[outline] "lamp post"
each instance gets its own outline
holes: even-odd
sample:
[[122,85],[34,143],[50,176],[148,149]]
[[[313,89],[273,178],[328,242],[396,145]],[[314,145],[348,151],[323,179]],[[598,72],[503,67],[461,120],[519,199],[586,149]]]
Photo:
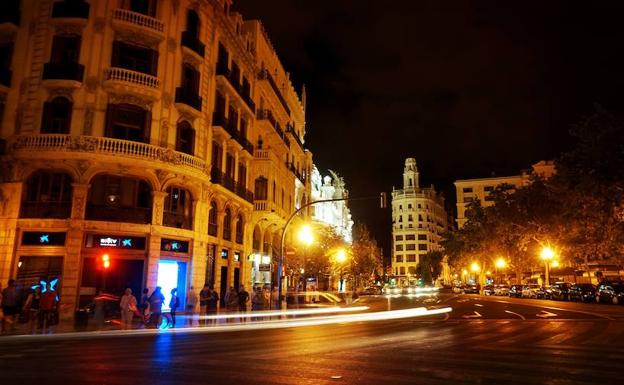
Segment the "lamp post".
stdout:
[[545,285],[543,286],[550,286],[550,281],[549,272],[550,264],[549,262],[555,258],[555,254],[554,250],[550,247],[548,246],[544,246],[546,247],[543,247],[540,253],[540,257],[544,260],[545,266]]
[[305,269],[307,257],[307,248],[314,242],[314,238],[311,226],[309,225],[304,225],[300,230],[298,236],[300,242],[304,245],[303,260],[303,264],[304,268],[302,269],[302,273],[304,281],[303,288],[304,292],[308,291],[307,290],[307,281],[305,273]]
[[337,252],[335,256],[335,260],[340,264],[340,276],[338,292],[344,292],[343,270],[344,264],[347,258],[345,250],[341,248]]
[[507,262],[504,258],[500,257],[496,259],[495,264],[496,270],[496,274],[498,277],[499,273],[499,270],[504,270],[507,266]]

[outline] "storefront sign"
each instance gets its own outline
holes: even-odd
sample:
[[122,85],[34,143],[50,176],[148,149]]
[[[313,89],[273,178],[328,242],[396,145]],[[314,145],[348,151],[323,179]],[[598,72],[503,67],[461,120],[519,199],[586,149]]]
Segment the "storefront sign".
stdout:
[[22,237],[22,245],[29,246],[64,246],[66,238],[66,232],[23,232]]
[[189,241],[183,241],[171,239],[161,238],[161,251],[167,251],[181,253],[188,253],[189,249]]
[[121,249],[144,250],[146,241],[145,237],[123,237],[115,235],[101,235],[87,234],[86,245],[87,248],[117,248]]
[[269,264],[260,264],[258,270],[261,271],[267,271],[267,272],[271,271],[271,265]]

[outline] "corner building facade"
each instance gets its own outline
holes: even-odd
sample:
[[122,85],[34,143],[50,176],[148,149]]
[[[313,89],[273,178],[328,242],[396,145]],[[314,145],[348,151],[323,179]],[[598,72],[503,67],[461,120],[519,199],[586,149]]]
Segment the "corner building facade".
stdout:
[[[60,297],[61,316],[67,318],[99,290],[117,293],[130,286],[138,296],[141,289],[162,286],[167,295],[170,288],[177,287],[184,303],[186,289],[192,285],[197,292],[206,282],[224,293],[228,286],[252,285],[254,229],[274,224],[256,211],[288,213],[309,196],[309,184],[305,176],[311,164],[311,154],[302,148],[305,131],[304,104],[296,93],[258,21],[244,21],[241,15],[230,11],[231,1],[135,0],[88,1],[84,0],[5,0],[0,7],[0,259],[0,285],[14,277],[23,288],[42,281],[53,282]],[[101,265],[104,253],[110,256],[110,268]]]
[[447,227],[447,217],[444,207],[444,199],[435,191],[434,187],[422,188],[419,184],[419,174],[415,158],[406,158],[403,176],[403,189],[392,190],[392,237],[393,241],[392,262],[392,273],[398,277],[414,277],[416,273],[416,268],[421,257],[429,251],[437,251],[441,250],[440,242],[443,234]]

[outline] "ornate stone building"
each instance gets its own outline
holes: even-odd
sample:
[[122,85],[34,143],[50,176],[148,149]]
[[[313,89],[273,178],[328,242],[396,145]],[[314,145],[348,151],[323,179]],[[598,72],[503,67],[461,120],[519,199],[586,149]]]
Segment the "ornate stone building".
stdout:
[[[353,222],[350,210],[346,201],[338,201],[334,202],[327,202],[316,204],[311,208],[311,220],[328,225],[334,228],[338,234],[342,236],[346,242],[351,243]],[[311,176],[311,197],[312,201],[342,198],[348,198],[348,193],[344,179],[334,172],[329,170],[330,175],[322,177],[316,166],[313,166]]]
[[[42,280],[53,281],[60,295],[62,316],[70,317],[76,306],[87,301],[99,290],[118,292],[130,286],[137,295],[142,288],[177,287],[182,296],[191,285],[197,290],[207,282],[223,292],[227,287],[255,283],[253,252],[277,248],[281,223],[299,204],[309,199],[311,155],[303,146],[305,101],[300,100],[260,24],[231,11],[231,0],[64,0],[2,0],[0,12],[0,285],[14,277],[23,288]],[[101,265],[104,253],[110,255],[110,268]]]
[[408,158],[405,162],[403,177],[403,189],[392,190],[392,216],[393,220],[392,229],[393,242],[392,261],[392,271],[395,276],[406,277],[414,276],[420,257],[430,251],[437,251],[441,249],[440,243],[443,233],[447,228],[447,217],[444,207],[444,198],[438,194],[433,186],[427,187],[419,187],[419,174],[415,158]]

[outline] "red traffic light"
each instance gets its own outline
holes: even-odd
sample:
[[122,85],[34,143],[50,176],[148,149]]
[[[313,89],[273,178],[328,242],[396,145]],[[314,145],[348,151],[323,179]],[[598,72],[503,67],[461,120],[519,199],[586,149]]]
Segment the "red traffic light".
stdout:
[[103,254],[101,257],[102,262],[102,266],[105,270],[106,269],[110,268],[110,256],[107,254]]

